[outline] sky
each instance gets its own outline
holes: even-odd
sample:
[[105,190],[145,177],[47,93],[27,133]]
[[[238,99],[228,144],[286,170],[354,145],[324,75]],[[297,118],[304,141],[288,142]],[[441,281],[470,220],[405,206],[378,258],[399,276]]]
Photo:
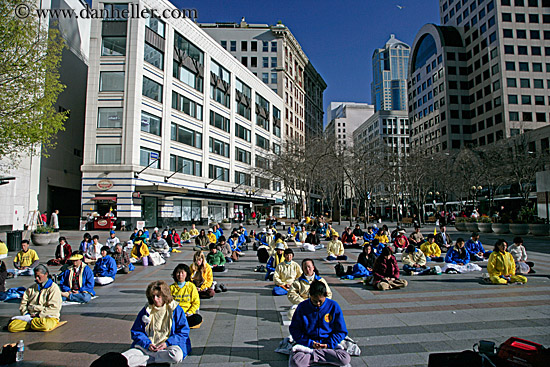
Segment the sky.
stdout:
[[411,45],[417,33],[425,23],[439,23],[439,0],[248,0],[169,0],[179,8],[198,9],[198,23],[229,22],[240,22],[243,15],[248,23],[276,24],[280,20],[289,28],[301,45],[309,59],[328,85],[324,95],[324,112],[331,101],[359,102],[371,103],[370,85],[372,80],[372,55],[375,48],[381,48],[393,32],[397,39]]

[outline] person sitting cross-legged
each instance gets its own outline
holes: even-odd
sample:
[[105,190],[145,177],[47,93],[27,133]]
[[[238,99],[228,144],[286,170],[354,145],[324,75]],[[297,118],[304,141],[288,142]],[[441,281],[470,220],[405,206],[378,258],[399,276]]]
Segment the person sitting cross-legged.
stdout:
[[61,288],[63,300],[67,300],[73,302],[84,303],[88,303],[95,294],[94,287],[94,278],[93,273],[89,266],[83,262],[83,255],[79,253],[74,253],[69,259],[72,263],[71,267],[63,272],[60,276],[59,281]]
[[191,280],[191,271],[186,264],[178,264],[171,275],[175,282],[170,287],[170,292],[173,297],[179,304],[185,313],[189,327],[193,328],[196,327],[198,328],[202,322],[202,316],[197,313],[200,306],[200,299],[198,291],[195,285]]
[[273,289],[272,294],[275,296],[286,295],[291,286],[292,283],[302,275],[302,269],[297,263],[292,260],[294,255],[293,250],[289,248],[284,251],[284,262],[278,264],[273,275],[273,279],[275,286]]
[[420,227],[419,226],[415,226],[415,230],[414,231],[409,237],[409,242],[417,247],[420,247],[421,244],[425,242],[424,239],[424,237],[420,231]]
[[293,347],[289,362],[289,367],[305,367],[313,365],[324,365],[343,366],[350,365],[351,358],[348,352],[337,347],[348,334],[342,310],[336,301],[331,300],[328,296],[326,284],[318,280],[314,280],[309,287],[309,298],[298,305],[292,319],[289,329],[292,336],[297,344]]
[[182,362],[191,351],[191,345],[189,337],[189,327],[183,310],[173,298],[167,284],[163,281],[156,281],[149,284],[146,291],[147,303],[138,314],[131,329],[132,347],[122,354],[126,357],[129,367],[143,366],[154,363],[163,363],[176,364]]
[[399,270],[396,259],[389,247],[384,247],[380,255],[375,262],[373,272],[374,279],[373,280],[373,286],[378,289],[383,290],[387,290],[406,287],[408,283],[404,280],[399,279]]
[[455,245],[448,250],[445,258],[445,262],[448,263],[458,265],[467,265],[470,261],[470,256],[468,252],[465,247],[465,241],[461,238],[457,238]]
[[396,252],[400,253],[404,251],[409,245],[409,241],[406,235],[406,231],[403,229],[399,229],[393,242],[394,247]]
[[215,294],[213,283],[213,274],[212,269],[206,260],[204,253],[201,251],[196,251],[193,257],[193,262],[190,267],[191,273],[191,280],[195,285],[199,293],[199,297],[202,299],[212,298]]
[[523,239],[520,237],[514,237],[513,244],[508,247],[508,250],[514,259],[516,267],[516,273],[522,274],[535,273],[535,270],[533,270],[534,264],[532,261],[527,261],[528,258]]
[[357,239],[353,233],[351,227],[347,227],[342,235],[342,241],[344,248],[349,247],[357,247]]
[[471,261],[482,261],[490,256],[491,251],[485,251],[481,242],[479,239],[480,235],[476,232],[473,232],[470,239],[465,243],[465,247],[469,254]]
[[99,258],[94,267],[95,285],[106,285],[114,282],[117,271],[117,266],[116,262],[113,257],[108,254],[109,248],[108,246],[103,246],[101,249],[101,258]]
[[[114,252],[112,256],[115,261],[117,269],[117,273],[124,274],[128,274],[133,268],[133,264],[131,270],[130,266],[131,262],[128,254],[123,248],[123,244],[119,243],[114,246]],[[124,247],[126,247],[126,243],[124,243]]]
[[443,262],[445,260],[441,256],[441,249],[437,243],[435,243],[435,237],[432,233],[427,236],[427,241],[423,243],[420,247],[420,249],[424,254],[426,258],[426,262],[427,261]]
[[217,244],[213,243],[209,244],[210,251],[206,257],[207,264],[211,266],[213,272],[225,272],[225,266],[226,260],[222,252],[218,250]]
[[30,249],[30,245],[28,240],[21,240],[21,249],[14,258],[13,262],[14,268],[7,271],[13,273],[17,275],[33,275],[33,270],[39,263],[39,259],[38,255],[34,249]]
[[345,255],[344,254],[344,247],[342,243],[338,238],[338,234],[333,232],[332,236],[332,240],[327,244],[327,260],[331,261],[338,260],[347,260],[347,256]]
[[326,281],[320,275],[312,259],[307,258],[302,261],[302,267],[303,273],[297,280],[293,282],[287,296],[289,300],[293,305],[288,313],[288,318],[292,319],[297,306],[299,304],[309,298],[309,291],[311,283],[316,280],[324,283],[327,290],[327,297],[332,299],[332,293]]
[[275,248],[275,253],[271,256],[269,258],[266,264],[266,273],[265,280],[273,280],[273,276],[276,268],[280,263],[284,262],[285,257],[284,256],[285,247],[283,243],[279,243]]
[[7,329],[11,332],[18,332],[31,330],[44,332],[54,329],[59,323],[62,301],[61,292],[57,284],[52,281],[49,277],[49,272],[46,266],[39,264],[33,270],[35,279],[35,283],[27,289],[23,295],[19,309],[22,316],[13,317],[9,324]]
[[424,253],[411,244],[405,250],[402,257],[403,267],[404,272],[410,275],[420,275],[429,274],[430,268],[426,266],[426,258]]
[[516,275],[516,266],[513,257],[507,250],[508,245],[506,241],[500,238],[496,243],[493,251],[489,257],[487,268],[491,282],[494,284],[523,283],[527,283],[527,278],[522,275]]

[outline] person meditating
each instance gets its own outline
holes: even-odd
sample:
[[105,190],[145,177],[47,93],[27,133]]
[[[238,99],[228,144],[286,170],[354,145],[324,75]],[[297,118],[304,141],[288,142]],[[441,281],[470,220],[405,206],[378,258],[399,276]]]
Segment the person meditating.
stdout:
[[329,261],[340,260],[347,260],[347,256],[345,255],[344,254],[344,246],[340,240],[338,239],[338,235],[339,234],[335,233],[332,235],[332,239],[327,245],[327,253],[328,255],[326,259]]
[[296,262],[292,261],[294,254],[292,249],[288,248],[289,249],[284,250],[284,262],[278,264],[275,270],[273,278],[275,285],[272,292],[274,296],[286,295],[291,286],[292,283],[302,275],[302,270]]
[[71,267],[61,274],[59,281],[61,288],[63,300],[68,300],[72,302],[84,303],[88,303],[95,294],[94,289],[94,276],[90,267],[83,263],[83,255],[75,252],[69,259],[72,263]]
[[348,333],[342,311],[337,302],[329,299],[325,283],[315,279],[311,284],[309,290],[309,299],[300,303],[296,309],[289,328],[290,333],[297,344],[293,347],[289,362],[289,367],[304,367],[313,365],[324,364],[338,366],[350,365],[351,357],[345,350],[336,347],[344,340]]
[[59,239],[59,243],[56,249],[55,254],[55,258],[48,261],[46,265],[53,266],[65,265],[72,254],[72,249],[70,245],[67,241],[65,237],[61,236]]
[[94,267],[93,271],[95,278],[95,285],[107,285],[114,282],[117,271],[117,265],[115,259],[108,254],[109,248],[108,246],[103,246],[101,249],[101,258],[99,258]]
[[170,287],[170,292],[173,297],[179,304],[185,313],[190,328],[198,328],[202,322],[202,316],[196,313],[200,306],[200,300],[198,291],[195,285],[191,280],[191,271],[186,264],[178,264],[171,275],[175,282]]
[[297,280],[293,282],[287,296],[289,300],[293,305],[288,312],[288,318],[291,320],[296,309],[297,305],[309,298],[309,292],[311,283],[316,280],[325,283],[328,298],[332,298],[332,293],[325,279],[319,276],[319,273],[312,259],[307,258],[302,261],[302,267],[303,273]]
[[384,247],[380,255],[375,262],[373,272],[374,277],[373,282],[374,287],[383,291],[393,289],[402,288],[407,286],[407,281],[399,279],[399,270],[396,259],[389,247]]
[[516,275],[516,266],[513,257],[507,250],[508,245],[506,241],[500,238],[496,243],[494,249],[490,256],[487,265],[487,270],[489,274],[489,278],[493,284],[523,283],[527,283],[527,278],[522,275]]
[[213,287],[213,274],[212,269],[206,260],[204,253],[201,251],[196,251],[193,257],[193,262],[190,267],[191,274],[191,278],[192,282],[196,285],[199,295],[200,299],[207,299],[211,298],[215,295],[215,291]]
[[57,284],[52,281],[49,277],[49,271],[46,266],[39,264],[34,269],[35,283],[26,290],[22,298],[19,310],[22,316],[13,317],[9,324],[7,329],[11,332],[18,332],[31,330],[44,332],[54,329],[59,323],[62,301],[61,292]]
[[165,363],[174,364],[182,362],[191,351],[191,345],[189,337],[189,328],[185,312],[173,298],[167,284],[163,281],[154,281],[148,285],[146,292],[147,303],[139,313],[131,329],[132,348],[122,354],[127,358],[129,367],[142,366],[154,363]]

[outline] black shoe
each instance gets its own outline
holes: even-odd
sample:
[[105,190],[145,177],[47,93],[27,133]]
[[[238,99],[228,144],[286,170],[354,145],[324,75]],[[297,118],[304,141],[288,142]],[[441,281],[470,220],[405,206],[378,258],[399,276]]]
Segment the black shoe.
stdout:
[[228,290],[226,286],[224,285],[226,284],[221,284],[220,287],[222,292],[227,292]]
[[219,293],[222,292],[222,289],[221,289],[219,284],[216,284],[215,289],[214,287],[215,293]]
[[530,274],[534,274],[537,272],[535,270],[531,268],[529,272],[527,273]]

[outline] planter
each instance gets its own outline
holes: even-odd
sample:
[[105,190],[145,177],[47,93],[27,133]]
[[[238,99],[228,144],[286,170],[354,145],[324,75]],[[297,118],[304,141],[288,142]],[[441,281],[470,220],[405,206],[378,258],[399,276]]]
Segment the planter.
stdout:
[[214,225],[219,225],[219,223],[217,222],[212,222],[207,225],[211,228],[213,228]]
[[224,223],[226,222],[222,222],[221,224],[221,228],[224,230],[230,230],[232,225],[230,222]]
[[492,227],[492,223],[480,223],[482,222],[476,224],[478,225],[479,232],[484,233],[491,233],[493,232]]
[[460,232],[466,232],[467,230],[466,223],[464,222],[455,222],[455,228]]
[[509,228],[509,224],[507,223],[493,223],[492,225],[492,229],[494,233],[499,234],[504,234],[509,233],[510,229]]
[[49,244],[50,242],[50,233],[31,233],[31,240],[34,246],[44,246]]
[[536,236],[548,236],[550,233],[550,225],[548,224],[529,224],[529,227],[530,233]]
[[529,225],[527,224],[510,224],[510,231],[512,234],[519,235],[524,235],[528,234],[529,230]]
[[59,232],[51,232],[50,234],[49,232],[50,238],[50,244],[58,244],[59,240],[60,234]]
[[467,221],[466,226],[467,231],[472,232],[479,232],[478,223],[476,222],[468,222]]

